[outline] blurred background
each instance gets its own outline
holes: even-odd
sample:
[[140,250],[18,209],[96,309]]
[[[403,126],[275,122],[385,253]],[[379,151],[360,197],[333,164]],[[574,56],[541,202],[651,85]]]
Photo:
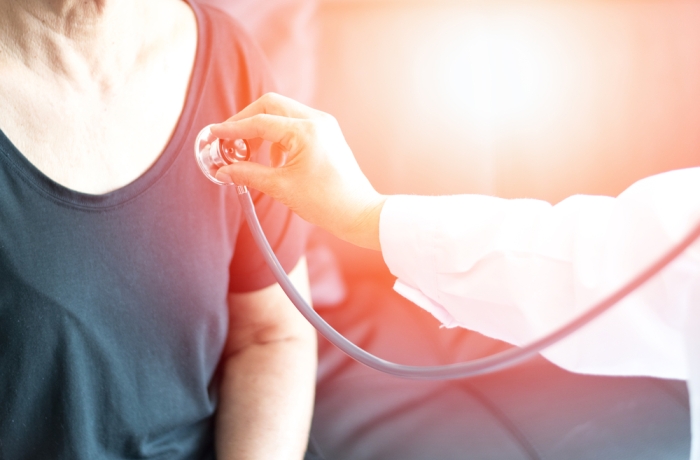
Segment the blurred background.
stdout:
[[281,92],[336,116],[360,164],[378,191],[389,193],[481,193],[509,197],[534,197],[555,203],[574,193],[616,195],[639,178],[671,169],[700,165],[700,1],[577,0],[564,2],[530,0],[280,0],[209,0],[232,12],[257,39],[270,59]]

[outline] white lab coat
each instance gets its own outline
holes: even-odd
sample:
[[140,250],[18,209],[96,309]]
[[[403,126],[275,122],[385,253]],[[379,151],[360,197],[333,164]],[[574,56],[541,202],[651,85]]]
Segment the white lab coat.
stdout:
[[[554,206],[540,200],[510,200],[474,195],[433,197],[393,196],[386,201],[380,217],[380,241],[385,261],[396,278],[395,290],[434,315],[446,327],[460,326],[521,346],[555,329],[626,283],[683,238],[700,220],[700,167],[665,173],[640,180],[616,198],[599,196],[573,196]],[[688,380],[691,401],[693,443],[691,459],[700,460],[700,243],[696,243],[654,279],[585,328],[542,353],[544,357],[572,372],[607,375],[648,376]]]

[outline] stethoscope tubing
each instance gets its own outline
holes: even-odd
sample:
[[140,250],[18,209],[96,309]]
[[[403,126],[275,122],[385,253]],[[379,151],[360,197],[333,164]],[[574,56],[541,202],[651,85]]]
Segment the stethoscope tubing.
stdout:
[[265,236],[255,212],[254,204],[246,187],[236,186],[239,198],[247,223],[255,241],[278,283],[295,306],[317,331],[338,348],[352,358],[365,365],[381,372],[403,378],[421,380],[449,380],[467,378],[501,371],[525,362],[543,350],[567,337],[607,311],[631,293],[643,285],[677,258],[700,237],[700,223],[681,241],[672,247],[668,252],[626,284],[571,321],[545,336],[523,347],[516,347],[482,358],[455,364],[432,366],[415,366],[398,364],[384,360],[362,349],[344,337],[325,321],[305,300],[296,289],[276,257]]

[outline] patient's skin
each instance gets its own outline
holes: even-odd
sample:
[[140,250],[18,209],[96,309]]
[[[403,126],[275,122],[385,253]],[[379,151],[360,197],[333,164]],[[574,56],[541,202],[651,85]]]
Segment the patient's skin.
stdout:
[[[221,168],[217,174],[218,180],[250,186],[282,202],[304,219],[331,232],[340,238],[362,247],[380,250],[379,233],[379,217],[386,197],[376,192],[360,169],[335,119],[329,115],[277,94],[268,93],[224,123],[212,127],[212,133],[219,138],[262,138],[273,143],[273,168],[253,163],[239,163]],[[285,151],[287,156],[283,165],[279,166]]]
[[158,157],[170,138],[184,103],[196,49],[196,25],[192,11],[185,3],[160,0],[146,2],[120,1],[95,2],[26,0],[22,1],[0,1],[0,119],[0,125],[7,136],[35,166],[58,183],[81,192],[100,194],[120,188],[140,176]]

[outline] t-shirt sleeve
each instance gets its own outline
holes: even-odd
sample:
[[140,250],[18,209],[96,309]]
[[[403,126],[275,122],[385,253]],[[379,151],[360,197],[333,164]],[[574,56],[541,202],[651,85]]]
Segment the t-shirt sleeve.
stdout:
[[[257,214],[266,237],[285,271],[289,272],[297,263],[304,253],[310,225],[296,215],[283,205],[267,196],[257,192],[251,192]],[[261,289],[275,283],[275,278],[263,259],[262,255],[255,242],[244,218],[242,216],[240,231],[236,242],[234,256],[230,268],[230,277],[229,292],[246,292]]]

